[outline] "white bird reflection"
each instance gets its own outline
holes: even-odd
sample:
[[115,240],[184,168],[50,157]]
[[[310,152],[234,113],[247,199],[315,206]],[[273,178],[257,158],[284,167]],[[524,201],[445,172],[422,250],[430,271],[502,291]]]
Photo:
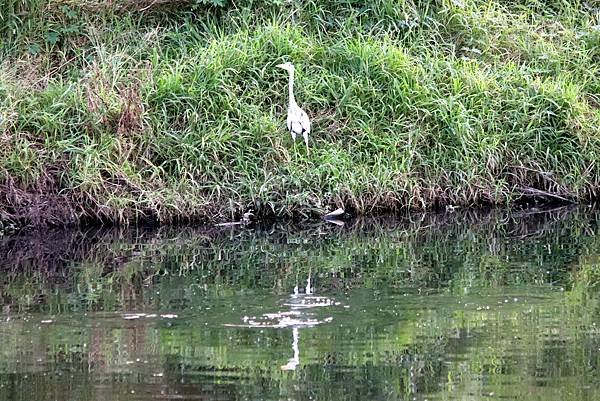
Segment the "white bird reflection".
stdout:
[[[292,327],[292,335],[293,339],[292,343],[293,357],[289,359],[287,364],[281,366],[281,370],[295,370],[300,363],[299,350],[299,327]],[[308,295],[312,294],[311,279],[311,269],[309,269],[309,273],[305,290],[305,294]],[[297,298],[299,296],[297,284],[294,288],[293,298]],[[294,304],[291,305],[294,309]]]
[[330,297],[318,296],[314,295],[315,291],[314,280],[309,269],[308,278],[303,293],[297,284],[294,287],[292,295],[286,300],[282,304],[290,309],[271,313],[265,313],[259,316],[246,316],[242,319],[245,324],[239,325],[228,325],[226,326],[261,328],[292,328],[292,356],[285,365],[280,366],[282,370],[295,370],[300,363],[300,330],[314,327],[321,324],[330,322],[334,319],[331,317],[320,318],[314,314],[314,308],[337,306],[341,304]]
[[295,327],[292,330],[293,339],[292,343],[293,357],[289,359],[287,364],[281,366],[281,370],[295,370],[297,366],[298,366],[300,362],[299,351],[299,328]]
[[308,295],[312,294],[311,279],[311,269],[309,269],[309,273],[307,281],[307,284],[305,289],[305,293]]

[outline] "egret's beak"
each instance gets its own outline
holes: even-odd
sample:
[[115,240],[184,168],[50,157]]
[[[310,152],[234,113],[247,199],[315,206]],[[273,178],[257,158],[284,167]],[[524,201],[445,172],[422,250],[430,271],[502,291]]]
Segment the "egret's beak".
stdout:
[[286,68],[285,65],[286,64],[279,64],[277,65],[276,66],[276,67],[284,69]]

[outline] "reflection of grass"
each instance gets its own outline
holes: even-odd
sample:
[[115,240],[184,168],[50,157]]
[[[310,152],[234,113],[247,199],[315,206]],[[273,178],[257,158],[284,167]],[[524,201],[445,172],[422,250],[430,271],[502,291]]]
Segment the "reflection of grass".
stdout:
[[[116,383],[127,383],[127,392],[137,383],[146,388],[173,388],[182,383],[210,383],[216,393],[227,390],[246,394],[272,392],[271,397],[310,393],[320,399],[331,399],[343,393],[345,399],[365,399],[365,394],[391,399],[436,392],[440,399],[456,398],[457,394],[483,395],[493,393],[548,400],[574,393],[580,399],[598,394],[595,388],[585,389],[598,365],[597,296],[597,240],[596,213],[574,210],[515,217],[510,213],[427,215],[402,222],[357,221],[343,229],[325,225],[297,229],[213,231],[159,229],[134,233],[128,230],[54,235],[54,248],[16,237],[0,246],[0,256],[19,250],[18,259],[1,258],[5,281],[0,294],[12,304],[9,322],[2,323],[4,339],[13,346],[0,348],[0,382],[4,381],[3,371],[38,369],[37,356],[51,357],[46,369],[84,372],[88,379]],[[291,356],[291,330],[224,328],[222,322],[239,323],[242,316],[280,310],[279,300],[289,294],[297,278],[303,283],[310,269],[318,293],[339,299],[351,308],[332,308],[322,313],[335,317],[332,324],[300,330],[300,366],[298,372],[282,372],[279,367]],[[178,313],[178,319],[144,318],[124,321],[115,310]],[[62,380],[46,383],[41,375],[14,383],[23,390],[37,383],[45,389],[61,386]],[[25,332],[30,340],[26,353],[19,343]],[[40,328],[40,320],[49,316],[55,321]],[[26,316],[19,308],[35,312]],[[61,243],[60,252],[49,252]]]
[[[188,1],[143,12],[121,12],[108,6],[120,2],[9,0],[0,5],[1,64],[0,71],[0,171],[3,199],[2,216],[22,219],[26,223],[71,222],[80,219],[128,221],[150,217],[161,221],[225,217],[253,208],[261,214],[298,215],[314,213],[334,204],[365,213],[381,210],[449,204],[506,203],[524,194],[540,194],[581,199],[591,197],[599,186],[598,91],[598,21],[593,9],[573,1],[552,2],[552,7],[537,1],[491,2],[481,0],[421,2],[382,0],[367,2],[309,1],[285,5],[275,1],[245,2],[217,10],[191,7]],[[272,67],[286,58],[298,64],[298,98],[314,119],[311,155],[294,151],[284,130],[285,78]]]
[[[175,230],[164,229],[135,232],[130,230],[57,233],[42,238],[18,237],[6,240],[0,250],[8,283],[2,288],[6,295],[13,293],[19,304],[30,305],[44,293],[71,297],[74,308],[83,298],[92,304],[112,308],[120,303],[143,302],[161,285],[198,286],[198,293],[213,292],[222,293],[266,289],[285,293],[299,281],[305,281],[310,270],[320,290],[342,292],[356,287],[371,288],[418,288],[460,294],[471,288],[501,288],[526,285],[561,284],[567,289],[577,282],[585,288],[593,286],[593,269],[584,268],[581,273],[571,276],[567,269],[578,271],[579,259],[590,260],[589,251],[594,245],[596,228],[590,224],[590,215],[576,210],[564,210],[557,213],[517,216],[503,212],[413,216],[404,222],[357,221],[342,230],[323,224],[294,229],[289,228],[224,231],[210,229],[203,231],[186,228]],[[163,301],[169,298],[169,290],[161,292]]]
[[[500,306],[481,295],[444,297],[422,296],[417,303],[410,295],[401,305],[374,302],[375,298],[366,298],[354,307],[366,309],[366,315],[377,314],[382,307],[399,314],[395,317],[380,315],[376,323],[350,311],[347,317],[336,315],[335,324],[300,331],[301,363],[297,373],[282,372],[279,366],[290,356],[291,330],[225,329],[218,323],[204,324],[206,318],[198,311],[185,313],[173,321],[142,319],[130,321],[93,314],[78,322],[73,319],[55,323],[29,335],[35,345],[24,357],[17,346],[0,352],[0,365],[12,369],[16,360],[21,360],[20,368],[34,365],[36,355],[49,355],[54,358],[50,369],[73,369],[77,372],[89,369],[88,359],[92,364],[92,374],[99,380],[133,383],[153,381],[146,372],[164,372],[164,380],[174,389],[183,378],[184,383],[210,384],[218,392],[226,386],[233,392],[271,391],[300,392],[307,391],[321,399],[330,399],[344,392],[346,399],[360,399],[366,390],[371,394],[387,394],[388,399],[408,395],[435,393],[450,398],[459,394],[510,393],[519,398],[531,390],[552,400],[549,388],[536,386],[543,381],[560,383],[560,392],[582,394],[584,384],[591,380],[589,364],[598,365],[596,334],[590,318],[595,311],[572,307],[561,291],[545,291],[543,299],[529,301],[527,294],[519,295],[520,301]],[[33,325],[15,320],[5,332],[9,339],[17,339]],[[228,308],[205,313],[224,313],[233,316],[237,313]],[[477,310],[474,305],[490,302],[492,309]],[[16,385],[25,387],[42,378],[35,377]],[[138,355],[151,362],[131,363]],[[310,389],[302,389],[302,383],[310,383]]]

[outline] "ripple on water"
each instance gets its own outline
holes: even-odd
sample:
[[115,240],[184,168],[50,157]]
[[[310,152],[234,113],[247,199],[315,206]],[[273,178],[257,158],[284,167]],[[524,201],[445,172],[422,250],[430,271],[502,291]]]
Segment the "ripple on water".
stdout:
[[[287,310],[279,310],[271,312],[264,312],[259,315],[255,315],[251,316],[245,315],[241,317],[241,323],[226,323],[222,326],[229,327],[266,328],[303,328],[314,327],[323,324],[332,322],[333,318],[331,315],[325,316],[321,313],[321,308],[330,308],[341,307],[343,304],[330,297],[309,295],[305,294],[295,294],[290,297],[279,301],[280,307],[286,307]],[[262,305],[260,309],[269,309],[269,305]],[[272,308],[277,308],[277,305],[273,305]]]
[[[272,233],[261,235],[248,228],[230,236],[198,240],[199,237],[175,231],[168,241],[162,232],[149,240],[141,237],[86,238],[87,247],[66,253],[62,249],[52,275],[23,273],[19,268],[4,269],[3,317],[0,320],[0,400],[26,396],[41,401],[76,399],[81,401],[171,399],[249,400],[481,400],[498,399],[545,401],[600,399],[600,332],[593,323],[597,322],[599,303],[596,289],[589,285],[597,282],[598,238],[581,236],[588,225],[585,218],[546,221],[531,231],[544,247],[526,237],[506,238],[503,233],[523,229],[531,219],[514,224],[503,218],[498,226],[481,220],[473,228],[461,220],[456,225],[417,222],[418,230],[338,231],[321,241],[321,235]],[[48,254],[28,256],[26,266],[46,266]],[[289,234],[302,239],[292,244],[285,241]],[[114,254],[126,254],[115,263]]]

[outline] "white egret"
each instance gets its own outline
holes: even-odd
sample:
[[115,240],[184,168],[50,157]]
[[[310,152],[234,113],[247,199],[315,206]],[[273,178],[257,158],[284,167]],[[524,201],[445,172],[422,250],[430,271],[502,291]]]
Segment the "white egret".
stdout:
[[287,121],[287,127],[291,134],[294,141],[295,142],[297,135],[302,135],[308,150],[308,138],[311,127],[310,120],[306,112],[299,107],[295,100],[293,89],[295,66],[291,63],[288,62],[283,64],[279,64],[276,66],[289,72],[289,101]]

